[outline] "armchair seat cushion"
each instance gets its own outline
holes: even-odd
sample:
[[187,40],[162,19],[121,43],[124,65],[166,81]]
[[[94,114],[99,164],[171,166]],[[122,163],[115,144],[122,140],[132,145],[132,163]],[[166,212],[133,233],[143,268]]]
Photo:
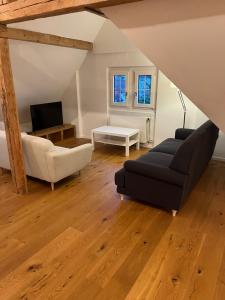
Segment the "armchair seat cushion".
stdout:
[[184,141],[179,139],[169,138],[167,139],[152,149],[151,152],[160,152],[174,155],[177,151]]

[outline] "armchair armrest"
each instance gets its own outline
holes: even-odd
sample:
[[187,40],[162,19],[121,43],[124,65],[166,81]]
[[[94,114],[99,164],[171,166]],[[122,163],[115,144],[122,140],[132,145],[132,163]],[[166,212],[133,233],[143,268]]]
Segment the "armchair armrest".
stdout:
[[185,175],[182,174],[171,169],[167,167],[164,167],[160,165],[147,163],[141,161],[135,160],[129,160],[125,162],[124,167],[126,171],[135,173],[144,176],[159,180],[176,185],[181,186],[183,185],[185,179]]
[[79,171],[87,165],[91,160],[93,149],[92,144],[86,144],[70,149],[60,147],[56,147],[52,150],[47,153],[47,158],[49,173],[51,178],[51,182],[56,182],[63,178],[73,174]]
[[194,129],[178,128],[177,130],[176,128],[175,135],[175,139],[185,140],[187,137],[193,133]]

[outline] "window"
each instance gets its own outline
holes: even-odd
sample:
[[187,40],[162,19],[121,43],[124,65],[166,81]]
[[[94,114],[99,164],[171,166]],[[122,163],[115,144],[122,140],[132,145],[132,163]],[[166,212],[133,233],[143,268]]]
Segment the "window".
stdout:
[[116,105],[126,106],[128,103],[127,98],[128,100],[128,73],[127,71],[123,72],[117,71],[113,71],[111,74],[111,87],[112,91],[111,104]]
[[154,109],[155,107],[156,90],[157,76],[157,71],[155,67],[144,67],[142,68],[138,67],[133,68],[129,68],[117,69],[112,68],[110,71],[110,82],[109,80],[111,95],[111,105],[116,106],[126,107],[130,109],[135,108],[149,108]]
[[151,100],[150,101],[151,84],[152,76],[150,75],[138,75],[138,83],[137,100],[138,104],[150,104]]
[[114,97],[113,102],[116,103],[126,103],[126,98],[127,94],[126,89],[126,75],[114,75],[114,80],[113,78],[114,84]]
[[135,71],[135,97],[134,106],[137,107],[142,107],[153,108],[153,110],[155,106],[156,88],[156,69],[154,68],[149,68],[149,70],[144,71]]

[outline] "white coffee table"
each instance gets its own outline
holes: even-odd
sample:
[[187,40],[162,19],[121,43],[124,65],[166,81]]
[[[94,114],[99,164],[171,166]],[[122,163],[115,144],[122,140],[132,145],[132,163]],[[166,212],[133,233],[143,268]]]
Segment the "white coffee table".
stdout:
[[106,144],[117,145],[125,147],[125,155],[129,157],[129,147],[135,144],[136,144],[136,149],[139,150],[140,146],[140,133],[139,129],[126,128],[122,127],[108,126],[101,126],[103,127],[99,127],[92,130],[92,143],[94,148],[95,146],[95,142],[98,142]]

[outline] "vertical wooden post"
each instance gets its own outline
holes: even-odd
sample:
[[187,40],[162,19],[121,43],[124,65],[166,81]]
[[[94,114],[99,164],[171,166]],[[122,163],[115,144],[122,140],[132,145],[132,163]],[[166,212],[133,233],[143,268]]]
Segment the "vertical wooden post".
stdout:
[[14,88],[12,71],[11,67],[9,50],[9,46],[8,39],[0,38],[0,97],[2,108],[3,116],[5,124],[5,129],[10,161],[12,176],[16,193],[22,194],[27,192],[27,181],[24,164],[23,154],[20,129]]

